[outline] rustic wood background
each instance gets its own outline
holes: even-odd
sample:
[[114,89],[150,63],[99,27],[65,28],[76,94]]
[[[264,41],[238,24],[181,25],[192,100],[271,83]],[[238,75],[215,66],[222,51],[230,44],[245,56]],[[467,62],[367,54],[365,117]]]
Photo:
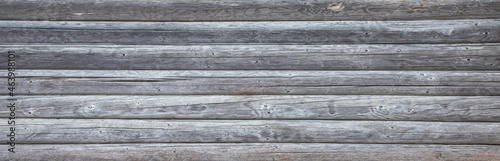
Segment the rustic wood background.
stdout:
[[[2,145],[1,158],[7,160],[486,160],[500,160],[500,0],[245,0],[3,0],[0,5],[0,60],[7,69],[7,51],[16,51],[16,93],[18,100],[16,127],[16,154],[9,153],[7,144]],[[7,71],[3,70],[0,83],[1,105],[8,105]],[[6,107],[0,109],[0,128],[5,139],[8,131],[7,118],[10,112]]]

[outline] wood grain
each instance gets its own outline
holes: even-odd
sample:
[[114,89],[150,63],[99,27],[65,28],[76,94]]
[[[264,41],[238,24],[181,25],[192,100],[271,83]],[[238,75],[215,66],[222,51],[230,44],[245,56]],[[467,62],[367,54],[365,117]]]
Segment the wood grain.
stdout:
[[[500,70],[500,44],[492,44],[421,44],[353,45],[193,45],[160,46],[156,45],[0,45],[0,53],[6,53],[10,51],[15,51],[17,56],[16,69],[77,69],[126,70],[496,70]],[[1,56],[0,61],[7,61],[7,56]]]
[[290,21],[277,23],[273,22],[106,22],[84,21],[0,21],[0,43],[6,44],[47,43],[71,43],[82,44],[86,43],[144,45],[185,44],[219,44],[224,43],[228,44],[249,43],[261,44],[266,43],[293,44],[370,44],[374,43],[381,44],[405,44],[412,43],[416,44],[437,43],[500,43],[500,19],[475,19],[473,20],[408,21]]
[[0,153],[1,157],[7,160],[65,160],[84,161],[95,160],[99,161],[104,160],[364,160],[427,160],[431,161],[438,160],[466,160],[489,161],[500,158],[500,146],[486,145],[408,145],[400,144],[394,145],[372,144],[317,144],[271,143],[267,144],[255,143],[252,144],[244,143],[238,144],[84,144],[76,145],[58,144],[36,145],[27,145],[19,144],[16,148],[16,154]]
[[[100,95],[104,94],[135,95],[284,95],[399,95],[450,95],[454,96],[465,95],[481,95],[496,96],[500,95],[500,72],[494,71],[292,71],[288,70],[284,71],[276,70],[271,71],[225,70],[221,71],[201,70],[16,70],[16,94],[21,95],[57,95],[61,94]],[[1,81],[0,85],[7,86],[7,81]],[[0,91],[0,94],[7,94],[8,90]]]
[[[294,96],[259,95],[255,96],[25,96],[17,97],[17,103],[16,116],[23,118],[96,118],[159,119],[295,119],[311,119],[364,120],[443,121],[500,121],[500,97],[491,96],[485,97],[431,96],[362,96],[358,95],[350,96],[313,96],[309,95],[303,96]],[[0,108],[0,116],[8,116],[11,112],[9,108]],[[0,100],[0,104],[9,104],[8,97],[4,97]]]
[[124,21],[242,21],[271,20],[275,21],[286,20],[306,20],[310,21],[333,20],[408,20],[431,19],[471,19],[500,18],[500,1],[496,0],[424,0],[402,1],[374,0],[351,0],[347,1],[333,0],[255,0],[248,1],[234,0],[155,0],[139,0],[135,1],[123,0],[81,0],[77,1],[41,0],[4,0],[0,5],[0,19],[9,20],[88,20],[111,21],[115,20]]
[[[137,0],[3,0],[0,6],[0,62],[7,62],[7,51],[16,51],[15,97],[7,96],[8,89],[1,90],[0,129],[12,129],[8,122],[15,123],[16,154],[0,153],[0,158],[7,160],[488,160],[498,160],[500,156],[500,13],[500,0],[421,0],[403,1],[381,0]],[[7,74],[0,75],[0,87],[7,87]],[[16,104],[15,113],[6,108],[13,98]]]
[[[269,143],[273,142],[286,143],[382,143],[387,144],[391,143],[402,144],[408,143],[423,144],[487,144],[496,145],[500,144],[500,123],[496,122],[421,122],[399,121],[340,121],[318,120],[165,120],[123,119],[18,119],[16,120],[16,143],[49,143],[54,144],[115,143]],[[7,121],[3,121],[0,125],[2,129],[8,129]]]

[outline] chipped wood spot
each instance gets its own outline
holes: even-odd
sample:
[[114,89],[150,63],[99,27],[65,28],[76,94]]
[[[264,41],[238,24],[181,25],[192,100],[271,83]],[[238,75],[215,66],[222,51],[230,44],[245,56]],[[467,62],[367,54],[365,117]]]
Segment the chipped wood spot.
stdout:
[[327,8],[334,11],[341,11],[345,8],[344,7],[342,3],[336,3],[332,4],[329,4]]
[[82,15],[91,15],[96,13],[72,13],[75,15],[81,16]]

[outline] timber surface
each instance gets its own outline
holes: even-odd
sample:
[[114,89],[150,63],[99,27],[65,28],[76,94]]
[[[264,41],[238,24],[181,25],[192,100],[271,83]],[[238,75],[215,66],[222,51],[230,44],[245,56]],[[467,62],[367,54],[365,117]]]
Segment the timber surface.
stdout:
[[88,20],[108,21],[112,20],[125,21],[255,21],[262,20],[267,21],[271,20],[292,21],[297,20],[308,21],[363,20],[404,20],[427,19],[477,19],[500,18],[500,0],[423,0],[401,1],[377,0],[351,0],[347,1],[331,0],[250,0],[171,0],[167,1],[157,0],[81,0],[77,1],[41,0],[32,0],[28,1],[18,0],[5,0],[0,3],[0,19],[13,20],[56,20],[61,21]]
[[295,120],[174,120],[147,120],[97,119],[25,119],[16,125],[19,130],[18,143],[52,143],[56,144],[107,143],[239,143],[244,142],[258,143],[269,142],[292,143],[371,143],[428,144],[500,144],[500,124],[496,123],[482,122],[467,123],[459,122],[443,122],[439,123],[431,122],[367,121]]
[[250,43],[261,44],[265,43],[278,44],[415,44],[438,43],[500,43],[500,19],[477,19],[473,20],[447,20],[431,21],[427,20],[417,21],[309,21],[265,22],[115,22],[55,21],[0,21],[0,33],[2,37],[0,43],[7,44],[32,43],[57,43],[84,44],[88,43],[103,44],[161,45],[168,44],[219,44]]
[[[231,0],[68,0],[4,0],[0,4],[0,62],[9,62],[6,53],[16,51],[16,86],[14,97],[9,96],[6,65],[0,83],[0,104],[4,106],[16,99],[16,153],[7,152],[9,145],[1,144],[0,158],[7,160],[486,160],[500,160],[500,0],[425,0],[403,1],[373,0],[253,0],[249,1]],[[0,127],[7,135],[10,108],[0,108]]]
[[[29,144],[26,146],[20,146],[18,151],[23,151],[23,153],[5,156],[4,159],[35,160],[32,158],[37,158],[37,160],[74,160],[78,161],[97,160],[177,160],[181,159],[188,160],[207,160],[207,158],[214,160],[239,160],[243,158],[247,160],[308,160],[312,159],[319,160],[329,160],[333,159],[340,160],[483,160],[487,161],[492,160],[497,160],[500,156],[498,152],[500,150],[499,146],[491,145],[427,145],[379,144],[333,144],[317,143],[313,144],[301,143],[229,143],[223,144],[219,143],[211,144],[178,144],[174,143],[168,144],[159,144],[154,144],[42,144]],[[83,152],[89,153],[92,155],[81,153]]]
[[[78,94],[87,95],[98,94],[103,95],[107,94],[124,95],[257,95],[362,95],[454,95],[467,96],[486,95],[491,96],[500,94],[500,73],[495,71],[292,71],[260,70],[256,71],[226,70],[211,71],[201,70],[17,70],[17,93],[23,95],[71,95]],[[0,85],[8,86],[5,80]],[[1,93],[7,95],[9,91],[2,91]]]
[[[488,122],[494,122],[500,120],[500,97],[495,96],[391,96],[347,95],[343,96],[333,95],[301,95],[293,96],[287,95],[203,96],[104,96],[100,95],[80,96],[19,96],[18,101],[23,107],[17,111],[16,115],[25,118],[41,118],[90,119],[94,118],[119,119],[195,119],[200,120],[204,119],[245,120],[253,119],[264,120],[386,120],[409,121],[440,121],[473,122],[477,121]],[[9,111],[1,109],[0,116],[8,116]],[[3,97],[1,103],[8,104],[7,97]]]
[[[46,69],[103,70],[491,70],[496,71],[500,70],[500,43],[488,43],[466,44],[392,44],[382,45],[378,44],[366,45],[362,44],[350,45],[0,45],[0,52],[19,51],[17,61],[18,69]],[[7,61],[7,57],[0,57],[0,61]]]

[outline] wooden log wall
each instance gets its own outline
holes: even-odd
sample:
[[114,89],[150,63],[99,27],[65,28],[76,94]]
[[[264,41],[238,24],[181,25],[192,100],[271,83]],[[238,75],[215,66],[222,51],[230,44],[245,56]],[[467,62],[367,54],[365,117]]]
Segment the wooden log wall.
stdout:
[[[0,50],[3,73],[0,77],[0,105],[0,128],[4,142],[8,142],[11,126],[15,128],[15,153],[8,151],[13,145],[2,144],[0,158],[7,160],[486,160],[500,160],[500,0],[417,0],[407,1],[385,0],[166,0],[5,0],[0,2]],[[10,96],[8,71],[9,53],[15,53],[15,85],[14,96]],[[7,107],[14,99],[16,104],[14,125],[9,124],[13,112]]]

